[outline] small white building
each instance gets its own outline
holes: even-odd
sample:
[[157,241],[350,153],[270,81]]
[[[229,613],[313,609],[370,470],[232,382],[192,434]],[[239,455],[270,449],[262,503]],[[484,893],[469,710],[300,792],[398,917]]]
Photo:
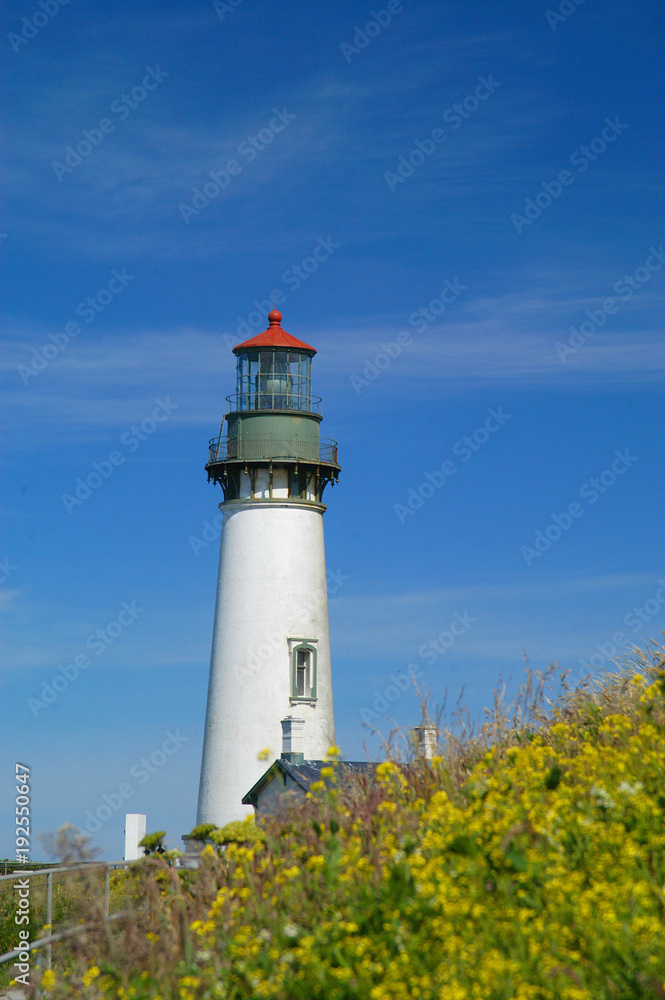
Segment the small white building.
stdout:
[[[242,800],[246,805],[253,806],[257,820],[268,814],[274,814],[294,803],[305,796],[313,782],[322,780],[322,769],[331,767],[331,760],[319,760],[296,762],[291,762],[282,755],[263,774]],[[352,776],[366,774],[373,775],[377,763],[363,762],[343,762],[334,763],[338,781],[342,782]]]

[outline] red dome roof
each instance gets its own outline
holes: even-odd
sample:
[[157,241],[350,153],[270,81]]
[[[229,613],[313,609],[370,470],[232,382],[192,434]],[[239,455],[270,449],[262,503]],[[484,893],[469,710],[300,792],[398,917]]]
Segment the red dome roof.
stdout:
[[270,325],[268,329],[252,338],[239,344],[233,348],[233,354],[254,348],[269,347],[291,348],[314,355],[316,353],[316,349],[292,336],[281,328],[282,314],[274,308],[268,315]]

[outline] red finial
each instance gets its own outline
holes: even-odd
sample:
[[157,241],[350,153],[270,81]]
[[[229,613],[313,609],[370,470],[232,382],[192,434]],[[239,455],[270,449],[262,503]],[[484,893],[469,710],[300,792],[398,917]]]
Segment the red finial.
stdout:
[[273,309],[268,315],[268,319],[271,326],[280,326],[282,318],[282,314],[276,309]]

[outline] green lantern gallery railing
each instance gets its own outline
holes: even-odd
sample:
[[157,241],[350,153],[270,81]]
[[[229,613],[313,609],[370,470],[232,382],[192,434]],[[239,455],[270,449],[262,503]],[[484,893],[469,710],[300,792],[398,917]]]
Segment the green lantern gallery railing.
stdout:
[[236,439],[229,440],[225,435],[210,440],[208,464],[234,459],[275,461],[284,460],[298,460],[338,464],[338,442],[332,439],[323,439],[317,444],[311,440],[273,436],[258,438],[250,438],[240,441]]
[[227,397],[228,408],[230,412],[242,412],[260,410],[284,410],[292,412],[312,413],[321,414],[321,398],[304,392],[299,393],[287,391],[288,386],[281,384],[279,379],[266,380],[264,385],[231,395]]

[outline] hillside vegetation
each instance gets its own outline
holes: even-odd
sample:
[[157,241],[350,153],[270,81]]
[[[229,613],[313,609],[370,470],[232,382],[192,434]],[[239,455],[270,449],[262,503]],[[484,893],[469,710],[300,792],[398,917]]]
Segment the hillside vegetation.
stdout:
[[664,895],[665,873],[665,656],[653,649],[599,681],[567,690],[548,708],[538,691],[509,716],[497,706],[478,733],[447,733],[435,760],[380,763],[375,779],[337,784],[334,747],[325,778],[302,805],[266,828],[267,841],[206,848],[199,872],[186,872],[148,858],[118,880],[114,891],[134,898],[132,917],[111,933],[93,932],[77,952],[60,958],[69,970],[45,974],[54,998],[165,1000],[274,1000],[625,1000],[665,998]]

